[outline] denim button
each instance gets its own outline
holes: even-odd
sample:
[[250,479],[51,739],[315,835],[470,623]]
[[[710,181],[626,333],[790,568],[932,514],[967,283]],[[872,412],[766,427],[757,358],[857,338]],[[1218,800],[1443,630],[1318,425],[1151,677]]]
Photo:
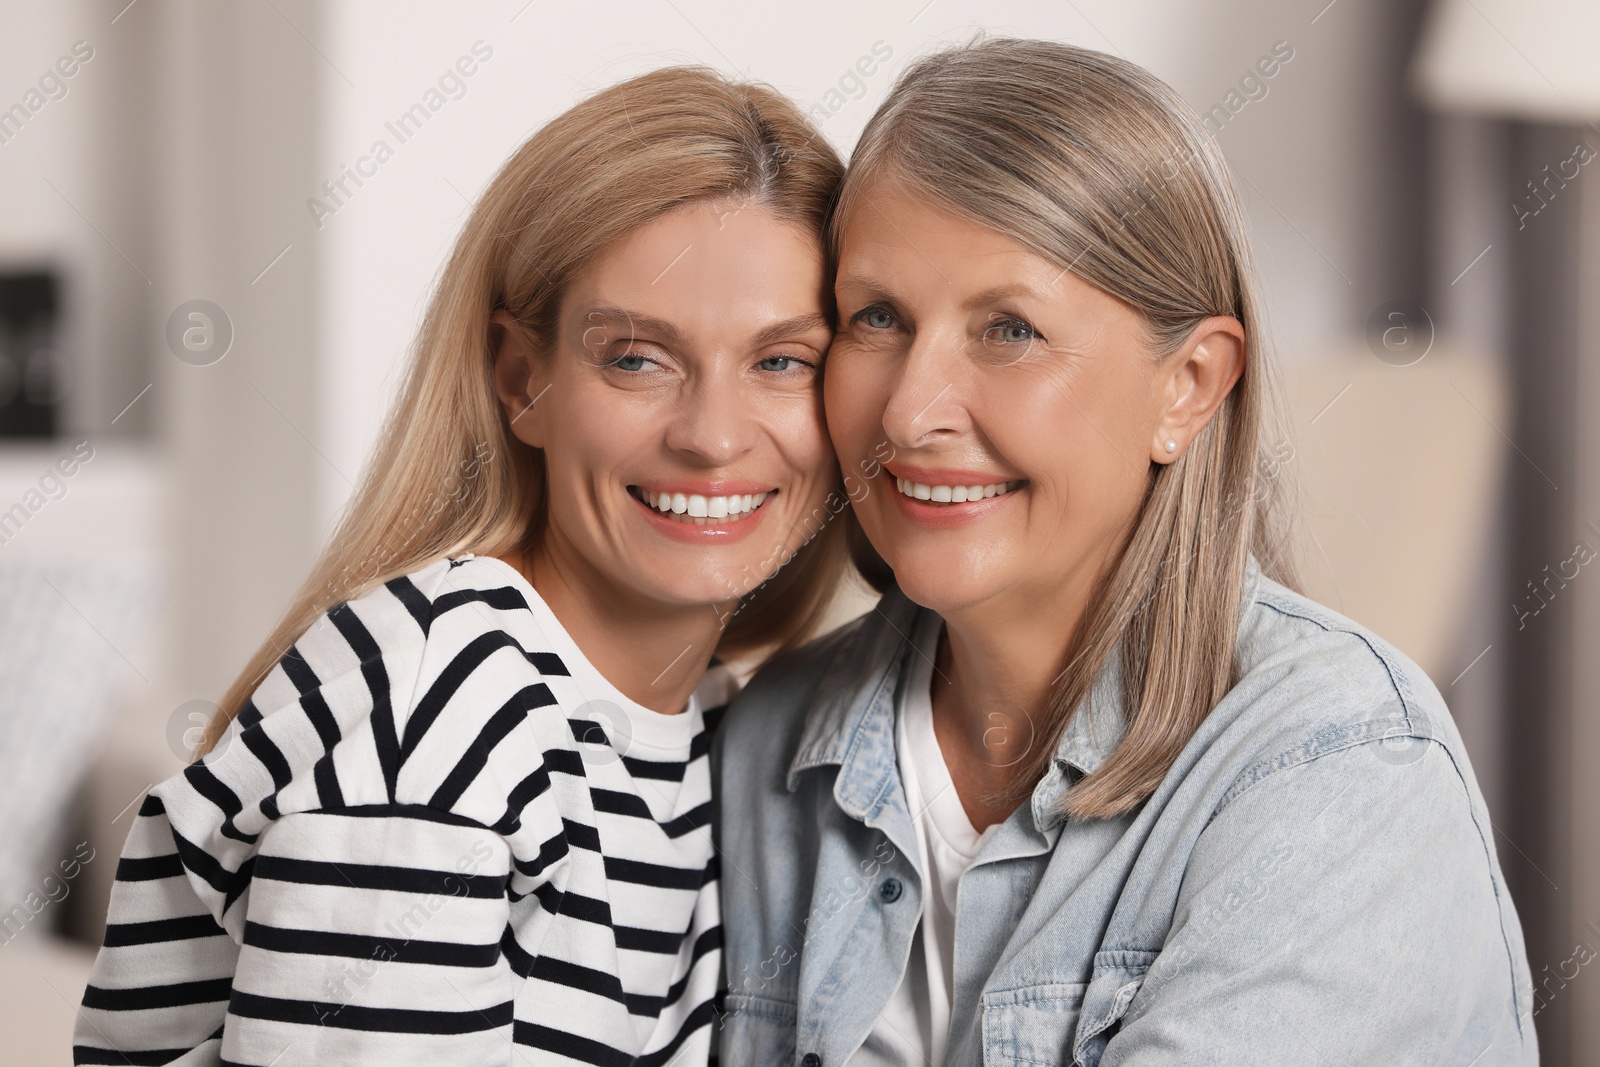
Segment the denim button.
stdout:
[[820,1056],[815,1053],[807,1053],[800,1060],[802,1067],[821,1067],[822,1061]]
[[892,877],[884,880],[880,885],[879,891],[881,899],[887,903],[891,903],[899,899],[902,893],[902,883],[897,879]]

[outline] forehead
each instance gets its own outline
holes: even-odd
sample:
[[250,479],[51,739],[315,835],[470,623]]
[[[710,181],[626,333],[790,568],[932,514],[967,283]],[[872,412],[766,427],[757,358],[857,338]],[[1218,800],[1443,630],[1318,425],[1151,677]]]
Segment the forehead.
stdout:
[[822,306],[825,271],[819,235],[796,223],[779,217],[765,206],[733,200],[701,201],[681,207],[636,229],[604,252],[575,279],[567,294],[569,309],[604,304],[623,306],[676,322],[685,333],[724,328],[731,320],[768,321],[817,310]]
[[839,280],[841,285],[891,272],[898,281],[920,275],[949,284],[997,285],[1009,278],[1037,285],[1062,275],[1062,270],[1015,239],[956,212],[927,195],[898,183],[872,183],[862,189],[852,204],[839,235]]

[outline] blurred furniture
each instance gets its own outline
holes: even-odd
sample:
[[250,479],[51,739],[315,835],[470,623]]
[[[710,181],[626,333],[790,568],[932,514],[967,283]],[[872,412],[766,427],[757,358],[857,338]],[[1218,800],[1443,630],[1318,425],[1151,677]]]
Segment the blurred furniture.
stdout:
[[76,942],[42,939],[8,945],[0,950],[0,1032],[3,1036],[4,1063],[18,1067],[50,1067],[72,1063],[71,1040],[77,1009],[95,950]]
[[70,807],[109,721],[121,672],[128,670],[121,647],[130,647],[150,596],[148,582],[133,574],[101,568],[13,560],[0,553],[0,909],[0,943],[30,932],[50,917],[33,909],[41,899],[53,908],[56,895],[73,888],[79,872],[60,865],[72,861],[73,850],[60,848]]
[[49,438],[58,433],[60,401],[66,392],[65,371],[59,353],[59,279],[53,271],[36,268],[0,272],[0,438]]
[[155,468],[143,451],[101,444],[67,476],[58,465],[77,442],[61,441],[0,448],[0,1063],[70,1064],[72,1023],[94,953],[89,943],[59,936],[76,925],[97,929],[100,916],[80,922],[91,909],[101,908],[130,821],[123,809],[144,784],[85,803],[108,777],[101,757],[122,710],[147,687],[154,672],[150,632],[159,608],[161,582],[153,559]]
[[1370,628],[1414,659],[1444,692],[1465,663],[1457,663],[1459,624],[1469,586],[1462,577],[1483,564],[1505,443],[1497,430],[1507,419],[1507,386],[1496,363],[1438,343],[1418,362],[1404,367],[1385,363],[1364,347],[1289,365],[1282,372],[1292,452],[1280,465],[1298,494],[1294,516],[1298,563],[1306,594]]

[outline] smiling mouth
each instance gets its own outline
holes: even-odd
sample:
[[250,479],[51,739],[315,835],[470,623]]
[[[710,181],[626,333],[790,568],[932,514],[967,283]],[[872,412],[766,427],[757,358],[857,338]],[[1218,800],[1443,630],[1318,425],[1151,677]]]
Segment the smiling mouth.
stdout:
[[626,490],[636,500],[668,520],[700,526],[714,526],[732,523],[746,518],[762,506],[767,498],[777,494],[777,489],[757,493],[711,496],[646,490],[630,484]]
[[921,502],[937,505],[949,505],[977,501],[1007,494],[1023,486],[1026,480],[1012,480],[987,484],[958,485],[917,483],[902,477],[896,477],[895,482],[897,491],[903,495]]

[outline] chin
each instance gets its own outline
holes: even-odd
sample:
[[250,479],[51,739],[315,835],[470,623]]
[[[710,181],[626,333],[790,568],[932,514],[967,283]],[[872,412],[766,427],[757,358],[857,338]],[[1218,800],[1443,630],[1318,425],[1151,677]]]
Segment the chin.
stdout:
[[658,566],[653,566],[633,575],[631,585],[663,603],[683,605],[705,605],[709,611],[715,605],[736,599],[759,584],[753,564],[747,572],[738,563],[701,567],[685,567],[681,561],[675,564],[663,560]]
[[970,560],[921,557],[904,561],[893,567],[896,583],[904,594],[915,603],[945,615],[956,609],[982,601],[996,592],[997,584],[984,576],[970,573]]

